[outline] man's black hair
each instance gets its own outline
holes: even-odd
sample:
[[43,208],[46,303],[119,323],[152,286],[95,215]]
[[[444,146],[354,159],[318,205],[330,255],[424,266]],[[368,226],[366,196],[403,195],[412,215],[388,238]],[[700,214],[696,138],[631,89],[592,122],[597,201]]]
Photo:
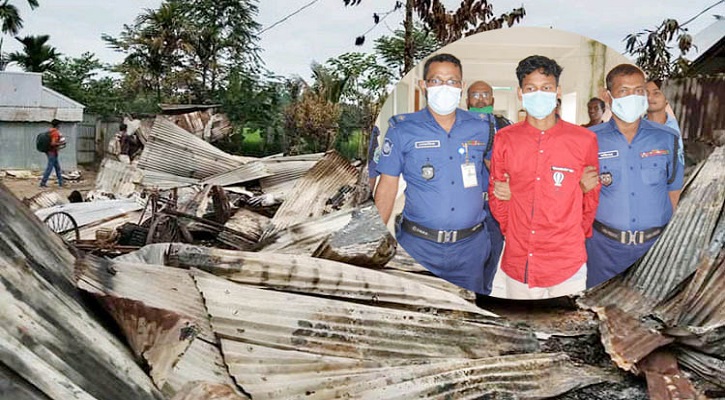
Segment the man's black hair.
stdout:
[[597,102],[602,110],[604,110],[606,109],[606,105],[605,101],[597,97],[593,97],[586,103],[588,104],[593,102]]
[[606,85],[608,90],[612,90],[613,79],[618,76],[626,76],[638,74],[645,78],[645,74],[641,69],[636,66],[632,64],[621,64],[616,66],[611,70],[609,72],[606,77]]
[[552,59],[538,55],[532,55],[520,61],[516,69],[516,73],[520,87],[522,87],[524,77],[536,71],[538,71],[547,76],[554,76],[556,80],[556,84],[558,85],[560,76],[563,68]]
[[127,125],[123,123],[122,122],[119,126],[119,130],[122,131],[126,131],[127,129]]
[[424,67],[424,71],[423,78],[424,80],[428,79],[428,75],[430,64],[434,62],[448,62],[453,64],[457,66],[462,76],[462,65],[459,59],[451,54],[443,53],[442,54],[438,54],[431,57],[425,62]]
[[651,79],[647,81],[647,83],[651,82],[655,84],[657,88],[661,90],[662,88],[663,80],[661,79]]
[[57,128],[60,124],[62,122],[56,119],[53,119],[51,122],[52,127]]

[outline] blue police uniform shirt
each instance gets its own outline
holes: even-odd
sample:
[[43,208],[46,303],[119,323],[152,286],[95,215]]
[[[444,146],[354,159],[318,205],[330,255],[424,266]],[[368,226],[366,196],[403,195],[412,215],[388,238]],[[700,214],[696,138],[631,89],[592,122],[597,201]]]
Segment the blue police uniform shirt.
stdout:
[[[674,141],[679,135],[671,129],[642,118],[631,145],[618,129],[613,118],[609,122],[590,127],[598,135],[600,174],[611,174],[611,184],[602,186],[596,220],[612,228],[620,230],[642,230],[667,225],[672,215],[672,207],[669,196],[670,191],[680,190],[683,185],[684,163],[681,157],[672,158],[675,151]],[[676,178],[671,183],[667,183],[674,173]],[[676,169],[674,163],[678,163]]]
[[[378,172],[392,176],[398,176],[402,173],[407,185],[405,192],[406,199],[403,215],[406,219],[431,229],[442,230],[457,230],[469,228],[483,221],[486,215],[483,206],[484,185],[488,182],[488,172],[483,163],[489,128],[488,115],[476,114],[460,109],[456,109],[456,121],[448,134],[435,120],[427,108],[414,113],[399,115],[390,119],[390,125],[381,149],[381,155],[377,168]],[[461,165],[466,162],[466,144],[468,144],[468,160],[475,166],[477,185],[469,188],[464,187]],[[423,169],[433,167],[433,177],[427,180]]]
[[368,149],[368,174],[369,178],[376,178],[379,174],[376,169],[380,156],[380,148],[378,145],[378,138],[380,134],[380,129],[376,126],[374,126],[370,136],[370,141]]
[[[678,142],[679,148],[678,157],[680,157],[680,162],[684,165],[685,161],[684,160],[684,145],[681,133],[677,120],[671,114],[667,113],[666,116],[666,120],[664,125],[672,129],[677,132],[678,138]],[[644,119],[647,119],[647,116],[645,114]]]

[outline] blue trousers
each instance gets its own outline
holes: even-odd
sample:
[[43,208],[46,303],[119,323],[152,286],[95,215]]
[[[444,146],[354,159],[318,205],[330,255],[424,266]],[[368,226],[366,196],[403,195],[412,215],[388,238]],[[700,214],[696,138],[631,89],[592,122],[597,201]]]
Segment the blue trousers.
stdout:
[[642,244],[636,245],[626,245],[618,242],[605,236],[595,229],[591,238],[586,239],[587,261],[587,289],[596,286],[623,272],[627,269],[643,256],[655,242],[656,237]]
[[63,182],[61,167],[59,161],[58,154],[46,153],[48,161],[44,172],[42,178],[40,185],[45,187],[53,169],[55,169],[56,174],[58,181],[59,186],[62,186]]
[[499,224],[491,214],[489,209],[488,202],[486,202],[483,208],[487,211],[487,216],[485,221],[488,231],[491,243],[491,247],[490,254],[484,265],[484,273],[483,277],[484,281],[484,285],[482,294],[486,295],[490,295],[492,288],[494,278],[497,270],[498,262],[502,252],[504,240]]
[[437,243],[411,235],[401,229],[397,229],[397,239],[401,246],[419,263],[435,275],[460,287],[479,293],[483,293],[484,287],[484,263],[488,259],[490,250],[490,241],[487,229],[482,229],[471,236],[454,243]]

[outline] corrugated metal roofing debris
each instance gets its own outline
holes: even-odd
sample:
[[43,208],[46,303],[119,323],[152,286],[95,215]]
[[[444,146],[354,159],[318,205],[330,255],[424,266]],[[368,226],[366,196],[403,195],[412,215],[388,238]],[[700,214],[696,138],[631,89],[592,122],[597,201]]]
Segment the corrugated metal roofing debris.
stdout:
[[202,300],[193,281],[186,271],[158,266],[139,264],[128,264],[92,258],[79,261],[78,270],[79,279],[78,287],[94,295],[119,325],[137,356],[144,358],[151,368],[150,375],[159,388],[163,387],[172,368],[186,350],[197,335],[211,342],[215,341]]
[[221,353],[221,349],[215,344],[211,344],[202,338],[197,337],[192,343],[176,364],[172,367],[165,385],[162,390],[165,394],[170,395],[177,392],[190,382],[204,382],[222,384],[235,388],[235,384],[229,373]]
[[352,197],[358,178],[358,171],[350,162],[335,151],[330,151],[312,168],[300,179],[296,183],[294,188],[277,211],[271,221],[272,227],[264,233],[266,237],[278,231],[298,223],[327,214],[333,211],[352,208],[357,205]]
[[195,382],[191,381],[174,396],[171,400],[245,400],[250,398],[235,391],[230,385],[214,384],[207,382]]
[[59,238],[52,233],[17,200],[4,185],[0,185],[0,298],[0,362],[17,373],[25,380],[49,397],[59,399],[152,399],[161,397],[149,378],[134,362],[124,345],[97,323],[80,300],[73,284],[73,258],[64,247]]
[[263,251],[268,252],[277,252],[293,254],[303,254],[307,255],[312,254],[329,235],[345,227],[352,221],[354,209],[347,209],[330,213],[321,217],[311,218],[265,236],[260,239],[263,246]]
[[647,379],[648,391],[650,399],[655,400],[661,399],[665,400],[688,399],[697,399],[698,397],[696,389],[680,370],[675,356],[670,351],[658,350],[647,356],[648,357],[638,364]]
[[285,350],[226,340],[222,340],[222,346],[231,374],[256,399],[320,399],[343,398],[383,399],[433,398],[454,399],[499,398],[512,398],[523,399],[551,397],[572,389],[612,379],[611,375],[591,367],[573,364],[564,354],[523,354],[475,359],[401,359],[389,358],[376,360],[329,356]]
[[136,211],[140,210],[144,207],[138,204],[134,199],[122,199],[118,200],[109,200],[92,202],[72,203],[55,206],[35,211],[35,214],[41,221],[52,213],[62,211],[67,213],[73,217],[79,227],[83,227],[98,224],[111,219]]
[[107,158],[102,162],[97,178],[96,176],[95,190],[113,194],[119,197],[129,197],[139,191],[138,187],[143,179],[143,172],[134,165],[127,164]]
[[242,165],[250,159],[230,155],[217,148],[177,126],[159,115],[155,120],[151,135],[139,160],[139,168],[146,170],[156,171],[187,178],[203,179],[213,175],[229,171]]
[[142,250],[143,255],[151,261],[158,261],[164,253],[164,264],[175,267],[198,268],[235,282],[296,293],[309,294],[365,303],[382,307],[390,307],[444,313],[473,314],[479,316],[495,317],[495,315],[480,309],[474,305],[452,294],[379,271],[368,269],[333,261],[305,256],[283,254],[233,251],[179,244],[145,246]]
[[335,356],[372,359],[395,358],[478,358],[503,354],[533,352],[539,348],[533,332],[494,324],[475,324],[455,319],[414,312],[396,310],[254,288],[239,284],[199,271],[194,273],[196,282],[204,298],[214,331],[222,338],[272,347]]
[[30,210],[34,211],[45,208],[51,207],[62,204],[67,204],[68,200],[57,193],[59,192],[51,191],[42,191],[31,197],[23,200],[23,204],[27,205]]

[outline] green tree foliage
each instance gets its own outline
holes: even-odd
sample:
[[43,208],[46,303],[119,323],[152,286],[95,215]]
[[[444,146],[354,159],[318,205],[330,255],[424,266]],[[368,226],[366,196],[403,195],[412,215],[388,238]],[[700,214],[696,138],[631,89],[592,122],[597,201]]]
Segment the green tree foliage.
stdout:
[[31,72],[44,72],[53,69],[55,63],[60,55],[55,48],[47,44],[50,35],[40,35],[38,36],[26,36],[22,38],[15,37],[23,46],[23,50],[10,53],[8,56],[8,62],[17,64],[26,71]]
[[[389,69],[397,72],[397,78],[402,78],[405,72],[405,29],[396,29],[392,36],[383,36],[377,39],[374,46],[375,51]],[[424,25],[420,23],[415,23],[411,36],[412,36],[413,45],[412,64],[417,64],[430,54],[442,47],[443,43],[439,42],[435,37],[431,31],[425,29]]]
[[110,116],[127,110],[116,81],[109,76],[99,77],[99,72],[103,71],[104,67],[94,54],[86,52],[77,58],[65,57],[57,61],[53,70],[45,73],[43,77],[44,85],[65,95],[85,105],[87,113],[98,114],[104,116]]
[[290,152],[295,153],[316,152],[330,150],[335,143],[341,111],[341,104],[333,103],[314,90],[308,89],[302,94],[302,98],[298,101],[293,103],[285,109],[285,128],[292,134]]
[[[23,25],[23,21],[20,15],[18,8],[8,0],[0,1],[0,14],[1,30],[3,34],[16,35],[18,34]],[[32,9],[38,8],[39,4],[37,0],[27,0],[27,2]]]
[[[626,53],[630,54],[635,57],[636,62],[647,74],[651,79],[661,79],[686,75],[690,62],[684,56],[692,47],[692,38],[688,31],[674,19],[667,19],[654,29],[647,29],[635,34],[630,34],[625,37],[626,45]],[[679,49],[680,55],[676,57],[672,56],[675,49]]]

